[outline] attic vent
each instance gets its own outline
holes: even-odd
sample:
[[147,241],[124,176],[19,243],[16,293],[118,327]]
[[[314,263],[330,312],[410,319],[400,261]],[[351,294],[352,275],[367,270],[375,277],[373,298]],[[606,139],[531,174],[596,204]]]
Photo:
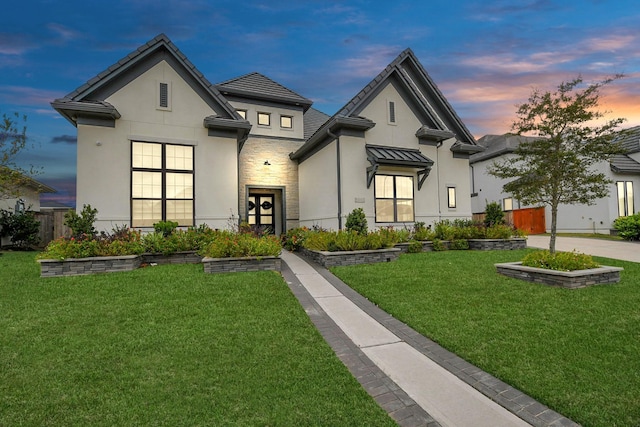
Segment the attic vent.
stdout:
[[396,123],[395,107],[395,103],[393,101],[389,101],[389,123]]
[[169,98],[168,89],[168,84],[166,83],[160,83],[159,86],[159,106],[162,108],[168,108],[168,96]]

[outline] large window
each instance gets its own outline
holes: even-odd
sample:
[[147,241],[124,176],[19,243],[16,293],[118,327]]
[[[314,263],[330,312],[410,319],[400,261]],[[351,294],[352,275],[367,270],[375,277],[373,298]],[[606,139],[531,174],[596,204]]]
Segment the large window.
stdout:
[[413,177],[388,175],[375,175],[375,196],[376,222],[414,222],[413,192]]
[[620,181],[616,182],[618,198],[618,216],[629,216],[634,214],[634,205],[633,182],[631,181]]
[[131,211],[131,227],[151,227],[155,223],[161,221],[175,221],[181,226],[192,226],[194,222],[194,200],[193,147],[189,146],[154,143],[132,142]]

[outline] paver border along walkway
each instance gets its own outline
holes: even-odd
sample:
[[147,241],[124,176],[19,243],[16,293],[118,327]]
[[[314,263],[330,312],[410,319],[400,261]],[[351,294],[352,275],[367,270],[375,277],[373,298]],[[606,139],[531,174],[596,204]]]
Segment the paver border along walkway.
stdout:
[[529,424],[536,426],[579,426],[575,422],[559,414],[505,383],[474,366],[425,337],[385,312],[360,295],[324,268],[315,263],[292,254],[283,252],[283,266],[282,273],[290,288],[322,335],[350,371],[366,390],[390,415],[401,427],[424,426],[433,427],[441,425],[429,414],[404,390],[383,372],[347,335],[321,306],[299,279],[307,281],[307,274],[294,273],[288,263],[295,262],[298,270],[300,266],[320,275],[342,295],[391,333],[398,337],[400,343],[405,343],[412,349],[422,354],[453,375]]

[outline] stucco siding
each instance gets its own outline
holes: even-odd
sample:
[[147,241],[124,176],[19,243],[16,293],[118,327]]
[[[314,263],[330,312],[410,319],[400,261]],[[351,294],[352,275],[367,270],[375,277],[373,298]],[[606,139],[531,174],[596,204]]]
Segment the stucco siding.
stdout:
[[[131,170],[131,141],[161,142],[194,146],[195,167],[194,186],[196,224],[206,223],[215,228],[224,228],[232,210],[237,214],[237,141],[233,139],[208,136],[203,124],[204,117],[216,114],[165,61],[159,63],[106,99],[119,111],[122,117],[115,121],[115,128],[95,126],[78,125],[77,209],[81,210],[85,203],[99,210],[96,229],[110,231],[115,225],[130,224]],[[170,83],[170,109],[159,109],[157,103],[157,87],[161,81]]]
[[300,203],[300,226],[312,227],[317,226],[334,230],[338,229],[338,204],[336,143],[335,140],[298,165],[298,174],[300,189],[299,195]]

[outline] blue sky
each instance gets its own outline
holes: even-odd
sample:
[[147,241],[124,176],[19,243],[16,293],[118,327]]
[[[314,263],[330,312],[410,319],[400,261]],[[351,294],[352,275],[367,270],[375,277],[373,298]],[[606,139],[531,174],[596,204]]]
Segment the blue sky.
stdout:
[[508,132],[515,115],[515,104],[525,102],[532,89],[550,90],[580,74],[589,83],[620,72],[627,76],[604,89],[601,106],[617,117],[627,117],[625,127],[640,125],[640,10],[632,0],[516,0],[488,1],[480,0],[362,1],[200,0],[190,1],[128,0],[100,1],[86,0],[44,1],[24,0],[5,5],[0,20],[0,113],[18,112],[27,115],[27,132],[32,148],[22,156],[21,162],[44,168],[36,179],[56,188],[59,193],[45,196],[71,204],[75,203],[76,129],[52,109],[48,103],[67,94],[159,33],[165,33],[211,82],[218,83],[256,70],[314,101],[314,107],[332,115],[402,51],[410,47],[475,137]]

